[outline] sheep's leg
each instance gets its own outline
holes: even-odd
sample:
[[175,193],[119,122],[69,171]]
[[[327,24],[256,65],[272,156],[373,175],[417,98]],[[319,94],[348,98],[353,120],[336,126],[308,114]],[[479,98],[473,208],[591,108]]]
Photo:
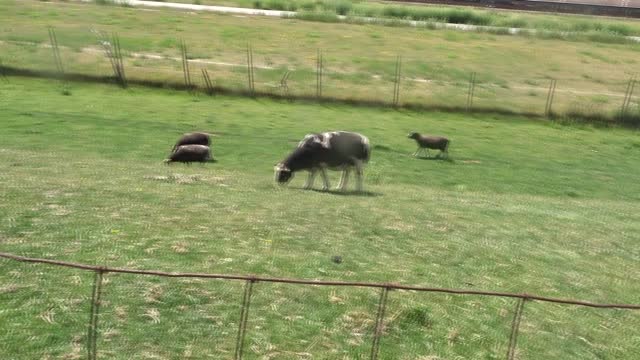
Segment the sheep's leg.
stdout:
[[313,169],[309,171],[309,174],[305,183],[304,188],[307,189],[311,189],[313,186],[314,180],[317,173],[317,169]]
[[324,191],[328,191],[330,187],[330,186],[327,173],[325,168],[321,168],[321,174],[323,181],[323,189]]
[[363,166],[361,162],[357,162],[355,166],[356,170],[357,187],[356,188],[358,192],[362,192],[363,190]]
[[344,191],[346,190],[349,176],[350,170],[351,170],[350,167],[346,167],[343,171],[340,182],[337,188],[335,188]]
[[412,154],[414,155],[412,156],[417,157],[422,149],[422,147],[418,146],[417,150]]

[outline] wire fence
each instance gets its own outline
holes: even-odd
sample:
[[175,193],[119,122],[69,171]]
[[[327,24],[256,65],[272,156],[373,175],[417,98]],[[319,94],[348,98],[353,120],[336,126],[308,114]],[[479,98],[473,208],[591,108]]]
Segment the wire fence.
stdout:
[[[76,34],[57,35],[55,29],[49,27],[48,39],[43,35],[39,41],[5,41],[0,44],[3,53],[0,72],[6,75],[17,74],[103,82],[110,81],[125,87],[130,83],[195,90],[213,95],[217,93],[239,93],[247,95],[266,95],[290,99],[294,98],[352,102],[387,106],[462,111],[490,111],[550,117],[566,115],[608,121],[617,121],[640,125],[640,106],[635,75],[616,75],[615,79],[600,79],[591,74],[579,74],[580,66],[576,66],[576,74],[561,78],[550,75],[532,77],[515,71],[505,74],[476,69],[445,68],[428,60],[408,57],[403,54],[376,56],[364,66],[361,59],[338,59],[331,56],[331,49],[314,49],[313,53],[279,54],[257,47],[249,42],[243,52],[224,49],[223,54],[205,53],[201,44],[191,47],[182,39],[177,40],[174,47],[166,48],[160,53],[124,47],[118,35],[92,30],[94,42],[90,43],[87,37]],[[291,63],[281,58],[290,58]]]
[[515,293],[414,286],[389,283],[331,281],[311,280],[242,275],[170,272],[108,267],[45,259],[25,257],[7,253],[0,253],[0,258],[22,262],[50,265],[75,269],[94,273],[86,340],[86,358],[90,360],[98,359],[98,353],[97,340],[100,335],[99,321],[101,308],[105,294],[103,286],[105,282],[107,274],[129,274],[146,276],[177,278],[214,279],[245,282],[240,308],[240,313],[235,343],[234,359],[242,359],[245,346],[245,338],[248,331],[247,327],[255,283],[276,283],[309,286],[360,288],[367,288],[378,289],[380,293],[373,328],[372,341],[370,347],[370,359],[377,359],[380,349],[388,301],[392,290],[402,290],[415,292],[438,293],[515,299],[516,303],[510,328],[506,359],[511,360],[518,358],[516,354],[521,321],[524,313],[526,302],[542,302],[605,309],[640,310],[640,304],[614,304],[596,303],[582,300],[554,298],[524,293]]

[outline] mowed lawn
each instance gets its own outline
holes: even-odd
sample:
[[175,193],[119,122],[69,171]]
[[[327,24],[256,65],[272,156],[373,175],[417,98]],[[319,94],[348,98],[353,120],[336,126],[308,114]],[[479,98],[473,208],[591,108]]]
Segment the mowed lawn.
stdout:
[[[609,303],[639,303],[640,133],[631,130],[557,124],[515,117],[413,112],[197,95],[170,91],[70,83],[70,95],[63,95],[60,85],[51,81],[0,77],[0,251],[30,256],[130,268],[320,279],[393,282],[427,286],[517,292]],[[243,283],[106,274],[97,345],[100,359],[228,359],[233,357]],[[379,291],[359,288],[332,288],[258,283],[254,286],[244,356],[248,359],[354,359],[369,357]],[[84,357],[93,273],[0,260],[0,357],[4,359],[71,359]],[[515,300],[391,291],[379,356],[385,359],[490,359],[505,357]],[[636,359],[640,351],[640,312],[603,310],[529,302],[525,305],[518,347],[518,359]],[[286,189],[274,185],[273,167],[306,133],[327,130],[352,130],[368,135],[374,150],[365,173],[366,195],[301,190],[305,175],[300,173]],[[162,164],[178,135],[191,130],[211,131],[217,163],[191,166]],[[410,156],[416,145],[405,137],[410,130],[451,137],[451,161],[417,159]],[[333,186],[338,183],[338,173],[330,173]],[[342,264],[333,263],[332,256],[342,256]]]

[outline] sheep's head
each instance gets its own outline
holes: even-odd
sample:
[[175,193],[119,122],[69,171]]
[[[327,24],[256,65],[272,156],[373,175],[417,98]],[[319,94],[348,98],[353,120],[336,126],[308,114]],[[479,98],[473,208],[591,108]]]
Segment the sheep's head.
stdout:
[[288,167],[281,163],[279,163],[274,167],[275,173],[275,179],[279,184],[284,185],[288,183],[293,177],[293,173]]
[[407,137],[413,139],[415,139],[419,138],[420,134],[416,132],[413,132],[409,133]]

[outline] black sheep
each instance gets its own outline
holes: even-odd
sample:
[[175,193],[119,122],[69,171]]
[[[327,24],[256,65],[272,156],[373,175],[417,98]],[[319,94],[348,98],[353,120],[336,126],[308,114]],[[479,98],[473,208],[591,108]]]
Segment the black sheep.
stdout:
[[210,142],[211,143],[209,134],[201,132],[195,132],[191,133],[186,133],[177,141],[172,150],[172,152],[175,152],[177,148],[183,145],[201,145],[210,146]]
[[183,145],[178,147],[165,161],[165,163],[178,162],[186,163],[197,162],[215,162],[211,156],[210,147],[203,145],[191,144],[193,145]]

